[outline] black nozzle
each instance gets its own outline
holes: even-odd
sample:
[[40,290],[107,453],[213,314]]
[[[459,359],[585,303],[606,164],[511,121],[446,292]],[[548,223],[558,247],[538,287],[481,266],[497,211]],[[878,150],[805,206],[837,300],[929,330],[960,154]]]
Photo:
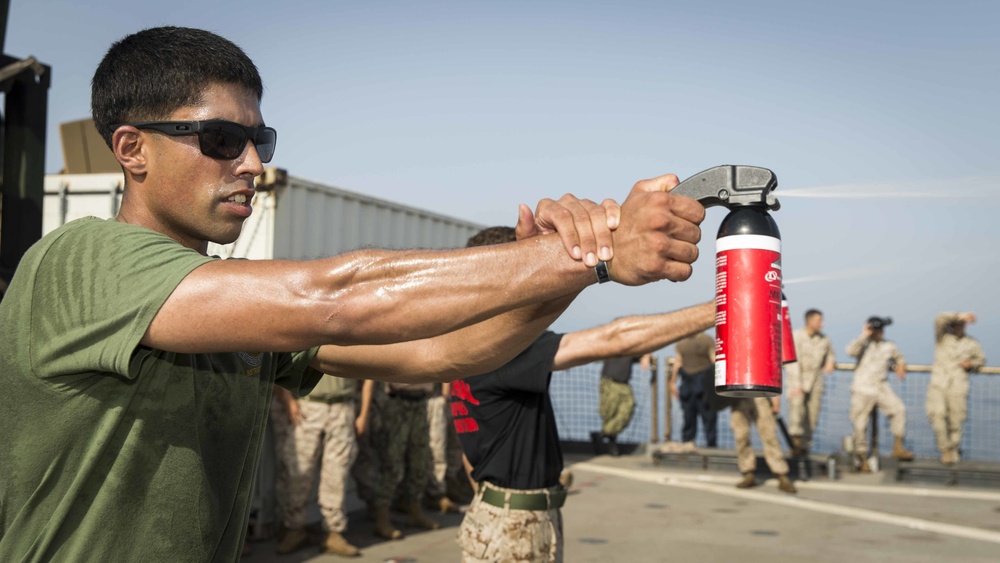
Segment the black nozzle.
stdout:
[[706,208],[719,205],[729,208],[745,205],[762,205],[773,211],[779,210],[780,205],[773,193],[777,186],[776,176],[771,170],[759,167],[739,165],[722,165],[705,170],[686,179],[670,192],[698,200]]

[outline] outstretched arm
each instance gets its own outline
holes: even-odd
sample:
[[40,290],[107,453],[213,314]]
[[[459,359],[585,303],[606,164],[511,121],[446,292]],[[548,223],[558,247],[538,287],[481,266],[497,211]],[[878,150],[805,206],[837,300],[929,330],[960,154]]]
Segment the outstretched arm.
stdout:
[[527,307],[436,337],[385,345],[370,345],[346,346],[322,345],[311,365],[324,373],[346,377],[364,378],[411,383],[426,381],[447,381],[488,372],[500,368],[525,348],[560,315],[572,301],[575,294],[539,306]]
[[[466,328],[487,338],[482,347],[497,346],[487,361],[460,354],[470,346],[460,347],[446,378],[485,372],[508,361],[545,328],[580,290],[597,281],[593,269],[567,255],[558,235],[544,235],[514,243],[448,251],[360,251],[329,259],[302,263],[282,261],[217,261],[197,268],[183,280],[158,313],[142,342],[149,346],[176,352],[205,352],[239,350],[294,350],[326,344],[314,365],[326,373],[348,377],[372,377],[371,372],[345,372],[359,365],[342,351],[332,354],[324,352],[359,344],[386,344],[429,339]],[[614,280],[629,286],[663,279],[682,280],[689,278],[696,255],[704,209],[695,200],[667,193],[678,181],[671,175],[637,183],[621,208],[621,223],[613,234],[614,260],[608,265]],[[456,351],[454,336],[432,343],[423,343],[420,350]],[[350,355],[373,357],[379,352],[353,347]],[[510,311],[515,313],[482,326],[476,324]],[[504,333],[521,331],[516,337]]]
[[699,305],[663,314],[623,317],[605,325],[564,335],[554,361],[552,370],[562,370],[610,357],[635,356],[654,351],[683,338],[701,332],[714,325],[715,317],[715,305],[713,300]]

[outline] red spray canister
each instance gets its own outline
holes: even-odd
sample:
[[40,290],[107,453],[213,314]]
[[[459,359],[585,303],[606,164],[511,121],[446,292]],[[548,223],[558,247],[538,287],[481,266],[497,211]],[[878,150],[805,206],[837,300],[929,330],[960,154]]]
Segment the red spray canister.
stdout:
[[791,323],[789,315],[788,302],[784,293],[782,292],[781,306],[782,322],[782,364],[786,365],[790,363],[797,362],[797,358],[792,331]]
[[671,192],[692,197],[707,207],[721,205],[731,210],[718,230],[716,265],[716,392],[720,395],[735,397],[775,396],[781,394],[782,334],[782,287],[780,235],[776,224],[767,211],[780,208],[772,193],[778,182],[770,170],[758,167],[725,165],[704,171],[682,182]]

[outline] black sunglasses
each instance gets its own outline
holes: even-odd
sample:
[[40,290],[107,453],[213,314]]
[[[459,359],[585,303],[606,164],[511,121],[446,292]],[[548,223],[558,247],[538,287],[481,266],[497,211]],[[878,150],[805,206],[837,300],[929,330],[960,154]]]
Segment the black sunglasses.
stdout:
[[262,163],[268,163],[273,156],[276,144],[276,130],[266,126],[250,127],[224,120],[209,120],[207,121],[179,121],[135,122],[116,124],[114,128],[127,125],[141,129],[150,129],[172,136],[198,135],[201,153],[212,158],[230,160],[238,158],[244,151],[247,141],[253,141]]

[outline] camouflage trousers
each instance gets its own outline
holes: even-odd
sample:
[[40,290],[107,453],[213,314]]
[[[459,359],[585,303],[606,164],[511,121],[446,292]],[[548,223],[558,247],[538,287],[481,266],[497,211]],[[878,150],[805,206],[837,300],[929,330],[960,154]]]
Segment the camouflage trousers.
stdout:
[[372,400],[369,411],[367,431],[357,438],[358,451],[357,458],[351,469],[351,476],[355,479],[356,489],[359,497],[368,504],[373,505],[375,498],[375,492],[378,487],[378,474],[381,467],[381,463],[375,443],[376,430],[381,424],[380,408],[377,402]]
[[467,563],[498,563],[502,562],[531,563],[541,562],[558,563],[563,562],[563,522],[560,509],[536,511],[528,510],[513,510],[508,507],[497,507],[481,501],[482,491],[487,487],[502,491],[525,493],[545,492],[547,489],[529,490],[512,490],[485,484],[475,497],[463,520],[456,540],[462,551],[462,562]]
[[861,393],[856,391],[852,391],[850,406],[850,418],[852,422],[854,433],[855,452],[864,455],[868,455],[868,440],[867,431],[871,412],[877,406],[884,415],[890,418],[890,430],[894,437],[901,438],[905,435],[906,417],[906,411],[904,403],[891,389],[887,383],[882,383],[878,388],[876,394]]
[[802,437],[806,444],[810,444],[816,427],[818,423],[824,389],[824,382],[823,375],[818,375],[815,380],[811,389],[803,389],[803,394],[795,397],[789,396],[788,420],[789,435]]
[[967,417],[967,409],[969,386],[967,381],[954,383],[946,387],[932,384],[928,387],[925,406],[927,414],[934,432],[938,449],[942,452],[958,449],[961,443],[962,427]]
[[771,472],[776,475],[788,474],[789,469],[778,440],[776,420],[773,413],[770,400],[765,398],[739,399],[732,409],[730,423],[734,436],[737,452],[737,462],[740,473],[754,472],[756,467],[756,457],[752,448],[750,434],[752,424],[756,423],[764,451],[765,460]]
[[376,393],[374,399],[379,405],[380,423],[372,431],[377,461],[376,485],[373,502],[374,506],[389,506],[396,495],[404,502],[421,500],[427,483],[431,461],[427,415],[427,399],[411,400],[391,397],[383,393]]
[[302,400],[298,401],[303,419],[298,426],[292,424],[283,405],[275,398],[272,403],[271,416],[276,444],[277,476],[275,484],[276,506],[279,516],[287,528],[300,529],[306,526],[308,504],[311,500],[317,465],[322,454],[318,493],[318,502],[325,524],[330,531],[341,532],[346,529],[347,521],[343,508],[348,473],[357,453],[355,430],[356,405],[352,400],[331,404]]
[[599,395],[599,413],[602,420],[602,430],[605,435],[617,436],[628,426],[634,414],[635,404],[633,393],[629,384],[616,382],[602,376],[600,380]]

